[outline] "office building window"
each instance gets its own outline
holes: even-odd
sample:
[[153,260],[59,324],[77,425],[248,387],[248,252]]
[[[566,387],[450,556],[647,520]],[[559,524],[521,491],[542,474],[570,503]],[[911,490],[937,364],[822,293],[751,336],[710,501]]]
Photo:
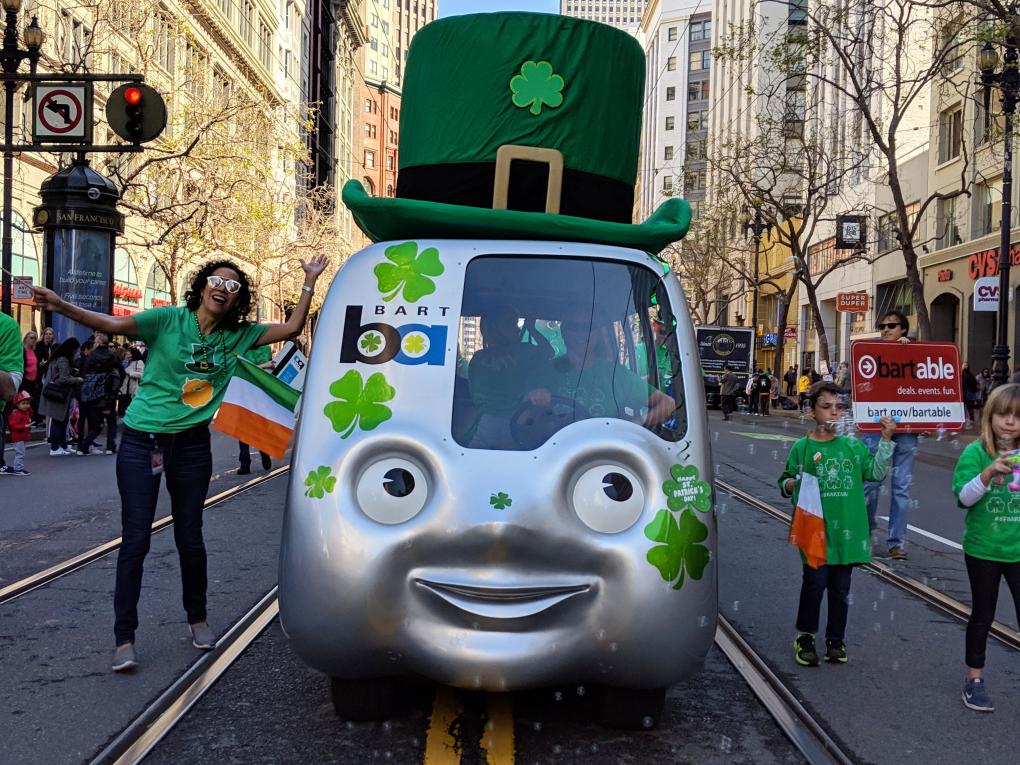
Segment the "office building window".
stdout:
[[941,113],[939,119],[939,162],[944,163],[960,156],[962,144],[962,108],[954,107]]
[[665,130],[669,131],[674,130],[675,122],[675,116],[666,116],[665,119]]
[[664,160],[672,160],[674,156],[674,148],[671,144],[664,147]]
[[703,51],[691,52],[689,55],[689,67],[691,71],[696,71],[709,70],[711,63],[711,52],[707,50]]
[[667,71],[675,71],[677,65],[676,56],[670,56],[667,60]]
[[675,87],[671,86],[666,88],[666,95],[665,97],[666,101],[671,101],[675,100]]
[[677,40],[678,31],[677,27],[669,27],[667,33],[667,37],[668,41],[673,41]]

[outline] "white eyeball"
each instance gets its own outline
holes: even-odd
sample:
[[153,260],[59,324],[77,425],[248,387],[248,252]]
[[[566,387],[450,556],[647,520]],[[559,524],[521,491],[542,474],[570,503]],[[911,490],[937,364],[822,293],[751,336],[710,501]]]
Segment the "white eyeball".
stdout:
[[428,497],[427,480],[422,470],[409,460],[398,458],[390,458],[374,463],[363,472],[358,483],[356,493],[359,506],[368,517],[380,523],[390,525],[406,522],[420,512]]
[[585,470],[574,486],[572,500],[575,511],[582,522],[594,531],[609,534],[622,532],[634,524],[641,515],[644,507],[644,494],[640,483],[630,471],[613,464],[604,464]]

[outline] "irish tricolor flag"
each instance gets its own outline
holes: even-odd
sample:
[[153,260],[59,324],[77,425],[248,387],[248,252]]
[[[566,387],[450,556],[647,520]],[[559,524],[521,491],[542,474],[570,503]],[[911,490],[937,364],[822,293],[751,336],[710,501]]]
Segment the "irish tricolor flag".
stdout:
[[802,471],[797,499],[788,542],[800,548],[809,567],[816,569],[827,563],[827,544],[823,511],[821,501],[819,484],[817,478],[809,473]]
[[278,460],[283,458],[295,425],[295,411],[300,393],[275,377],[242,357],[238,357],[235,371],[212,425],[218,430],[268,454]]

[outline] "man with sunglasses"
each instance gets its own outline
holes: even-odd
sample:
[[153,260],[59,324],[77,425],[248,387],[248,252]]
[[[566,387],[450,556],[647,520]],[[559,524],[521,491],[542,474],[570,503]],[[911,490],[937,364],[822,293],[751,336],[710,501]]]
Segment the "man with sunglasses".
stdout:
[[[891,491],[887,540],[887,557],[899,560],[907,560],[905,548],[908,510],[911,500],[912,473],[914,461],[918,446],[918,438],[916,433],[897,433],[892,437],[895,447],[892,458],[892,467],[890,471]],[[898,311],[891,311],[884,315],[877,324],[882,342],[908,343],[909,322],[905,315]],[[873,532],[877,528],[876,517],[882,481],[865,483],[865,495],[870,528]],[[873,454],[877,448],[880,438],[880,434],[869,434],[863,438]]]

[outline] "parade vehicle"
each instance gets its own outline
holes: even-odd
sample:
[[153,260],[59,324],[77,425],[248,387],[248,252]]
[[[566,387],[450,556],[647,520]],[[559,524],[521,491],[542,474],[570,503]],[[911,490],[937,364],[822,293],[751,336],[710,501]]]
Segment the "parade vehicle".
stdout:
[[298,656],[330,678],[334,708],[345,719],[376,719],[393,713],[406,677],[496,692],[570,685],[593,689],[605,724],[648,728],[659,720],[667,688],[699,669],[714,639],[717,617],[716,525],[703,386],[694,329],[679,281],[654,255],[687,232],[691,208],[679,198],[669,199],[642,224],[631,223],[644,76],[644,55],[630,35],[605,25],[560,16],[501,12],[434,21],[418,32],[408,55],[401,117],[400,171],[396,198],[371,197],[357,180],[344,186],[343,200],[373,244],[353,255],[337,275],[322,306],[305,381],[284,521],[279,588],[282,627]]

